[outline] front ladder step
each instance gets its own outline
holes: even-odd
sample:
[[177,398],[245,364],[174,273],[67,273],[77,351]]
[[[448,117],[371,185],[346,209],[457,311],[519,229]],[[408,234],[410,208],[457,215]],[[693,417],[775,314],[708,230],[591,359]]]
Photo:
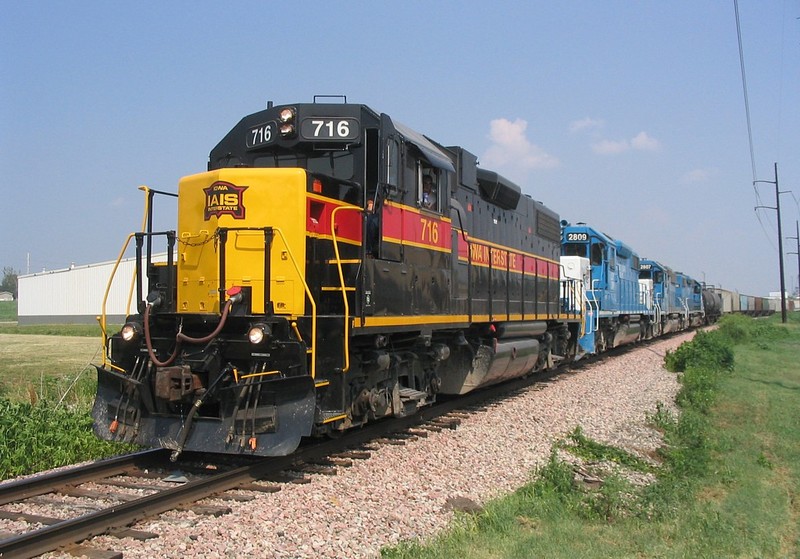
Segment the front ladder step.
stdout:
[[325,424],[346,419],[348,415],[341,410],[322,410],[318,412],[318,422]]
[[399,391],[400,397],[402,401],[412,401],[410,400],[421,401],[425,400],[430,396],[425,392],[418,391],[410,388],[401,388]]

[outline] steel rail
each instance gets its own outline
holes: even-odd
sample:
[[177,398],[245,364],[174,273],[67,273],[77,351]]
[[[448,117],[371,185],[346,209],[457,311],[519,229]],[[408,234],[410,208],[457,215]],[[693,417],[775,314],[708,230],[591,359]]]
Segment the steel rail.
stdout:
[[0,505],[22,500],[35,496],[53,492],[67,485],[75,485],[120,474],[135,467],[140,467],[144,464],[150,464],[167,456],[168,451],[161,449],[155,449],[106,459],[66,469],[0,484]]
[[227,490],[262,477],[262,472],[282,464],[284,468],[290,466],[297,457],[291,456],[278,459],[269,459],[206,478],[188,482],[180,486],[168,489],[131,501],[114,505],[109,508],[51,525],[0,541],[0,557],[9,558],[34,557],[66,545],[82,541],[134,523],[138,521]]

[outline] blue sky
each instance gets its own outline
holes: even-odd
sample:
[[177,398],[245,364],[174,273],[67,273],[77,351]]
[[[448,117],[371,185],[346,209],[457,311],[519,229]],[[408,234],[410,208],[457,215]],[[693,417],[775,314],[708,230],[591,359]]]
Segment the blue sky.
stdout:
[[[392,116],[443,144],[463,146],[479,156],[482,165],[518,182],[526,192],[572,222],[585,221],[632,246],[644,257],[653,258],[707,282],[759,296],[779,289],[775,210],[753,210],[756,205],[774,206],[774,184],[753,185],[733,1],[477,2],[473,1],[229,2],[22,2],[0,0],[0,164],[3,173],[0,266],[30,273],[115,259],[125,237],[141,223],[142,197],[138,185],[174,192],[180,177],[205,170],[209,151],[242,116],[263,109],[269,99],[279,103],[311,101],[314,94],[339,94]],[[777,161],[781,190],[794,190],[781,196],[784,236],[795,235],[800,185],[800,1],[739,0],[757,180],[773,180],[773,164]],[[797,256],[786,260],[786,287],[797,286]],[[171,208],[165,205],[158,219],[170,227]],[[795,240],[788,240],[784,251],[794,250]]]

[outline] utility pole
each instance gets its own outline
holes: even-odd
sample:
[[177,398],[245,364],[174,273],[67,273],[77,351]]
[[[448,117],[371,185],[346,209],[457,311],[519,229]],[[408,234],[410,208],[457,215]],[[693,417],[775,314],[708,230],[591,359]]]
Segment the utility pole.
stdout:
[[755,209],[762,208],[776,210],[777,214],[778,244],[779,260],[780,285],[781,295],[781,311],[782,323],[787,323],[787,316],[785,294],[784,263],[782,230],[781,223],[780,200],[779,195],[790,191],[779,192],[779,188],[777,166],[777,162],[774,163],[775,181],[754,181],[754,183],[769,183],[775,185],[776,207],[762,206],[756,206]]
[[795,239],[797,243],[797,247],[796,252],[789,252],[786,254],[796,254],[798,258],[798,283],[797,285],[798,297],[800,297],[800,222],[796,221],[796,236],[792,237],[787,237],[787,239]]

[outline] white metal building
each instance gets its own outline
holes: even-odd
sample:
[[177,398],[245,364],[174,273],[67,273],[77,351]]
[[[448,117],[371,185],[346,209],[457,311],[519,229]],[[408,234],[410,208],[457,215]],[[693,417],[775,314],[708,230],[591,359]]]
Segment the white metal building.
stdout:
[[[18,276],[18,324],[70,324],[95,323],[102,310],[103,299],[116,261],[99,263]],[[107,323],[121,324],[127,315],[135,312],[135,300],[131,300],[131,307],[127,305],[135,271],[135,258],[127,258],[120,261],[106,304]],[[166,253],[153,256],[153,261],[166,261]]]

